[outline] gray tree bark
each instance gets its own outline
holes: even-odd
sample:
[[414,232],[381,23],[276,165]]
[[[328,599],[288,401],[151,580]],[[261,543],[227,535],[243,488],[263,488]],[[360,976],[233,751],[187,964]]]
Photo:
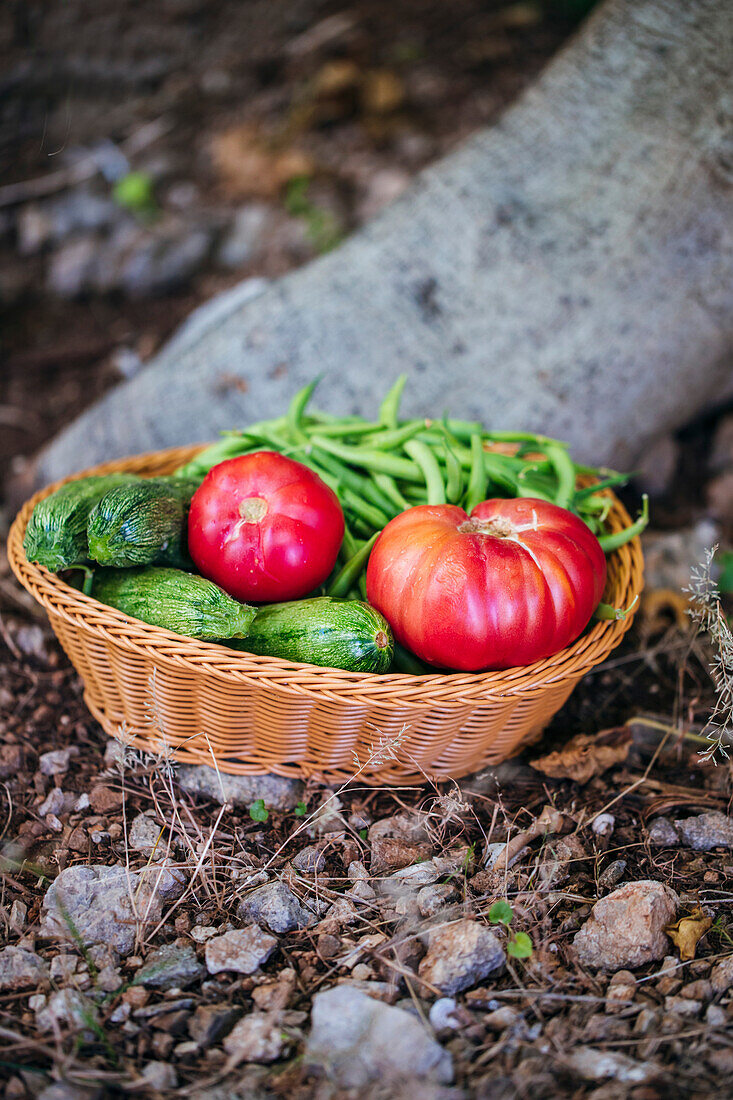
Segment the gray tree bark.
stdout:
[[[733,141],[732,134],[733,6],[724,0],[608,0],[531,89],[494,125],[421,175],[408,193],[334,252],[278,281],[251,300],[217,299],[135,379],[117,388],[63,432],[39,457],[38,480],[47,480],[98,460],[178,443],[212,439],[219,432],[281,411],[296,388],[324,372],[317,404],[333,411],[370,413],[398,372],[410,374],[403,407],[408,414],[440,414],[445,408],[496,427],[534,429],[569,440],[578,459],[629,464],[651,437],[684,421],[730,385],[733,338]],[[226,383],[233,374],[247,381],[246,393]]]

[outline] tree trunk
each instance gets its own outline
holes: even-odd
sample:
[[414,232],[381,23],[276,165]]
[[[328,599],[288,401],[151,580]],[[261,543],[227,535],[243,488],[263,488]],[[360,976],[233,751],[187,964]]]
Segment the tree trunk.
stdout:
[[[651,437],[688,419],[729,385],[733,306],[731,90],[733,7],[720,0],[609,0],[501,121],[422,174],[408,193],[337,250],[268,286],[251,301],[216,300],[133,380],[118,387],[61,434],[39,457],[39,481],[121,454],[216,437],[217,433],[281,411],[296,388],[323,372],[317,405],[333,411],[373,413],[381,395],[401,370],[410,375],[403,408],[407,414],[440,414],[445,408],[496,427],[534,429],[569,440],[578,459],[629,464]],[[246,385],[231,386],[231,375],[239,376]]]

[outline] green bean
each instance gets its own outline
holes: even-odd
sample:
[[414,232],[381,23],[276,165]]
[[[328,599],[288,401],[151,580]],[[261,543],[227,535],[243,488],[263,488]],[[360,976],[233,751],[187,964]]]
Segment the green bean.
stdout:
[[633,608],[639,599],[638,594],[626,609],[616,608],[604,603],[600,603],[597,607],[594,613],[594,617],[602,621],[617,621],[625,619],[627,615]]
[[344,506],[367,523],[371,532],[375,529],[381,530],[392,517],[392,513],[386,514],[381,510],[355,493],[347,487],[341,485],[337,493]]
[[446,472],[447,476],[446,489],[446,497],[449,503],[457,504],[460,501],[463,490],[463,474],[461,465],[454,453],[447,439],[444,442]]
[[305,430],[312,435],[314,430],[316,434],[329,437],[356,436],[361,436],[373,433],[376,429],[374,424],[364,422],[360,423],[333,421],[324,423],[314,420],[313,423],[306,423]]
[[403,511],[409,507],[407,501],[399,489],[395,480],[387,474],[376,473],[372,475],[374,483],[392,502],[399,511]]
[[404,450],[417,464],[423,472],[427,491],[427,503],[431,505],[440,505],[445,503],[445,487],[439,465],[434,455],[427,445],[416,440],[410,440],[404,445]]
[[349,447],[335,443],[331,440],[313,435],[312,443],[345,462],[354,464],[368,470],[389,474],[401,480],[421,483],[423,479],[421,470],[412,462],[394,455],[375,450],[364,448]]
[[465,443],[469,443],[473,434],[483,432],[483,427],[480,422],[471,422],[449,418],[446,421],[445,417],[442,422],[452,435]]
[[484,467],[489,478],[500,486],[511,495],[519,495],[519,485],[517,475],[501,460],[505,457],[483,450]]
[[485,499],[488,481],[488,474],[485,463],[485,454],[480,433],[475,433],[471,439],[471,446],[472,462],[466,494],[464,508],[469,514],[479,503]]
[[402,395],[407,379],[407,375],[402,373],[397,379],[383,400],[380,406],[378,419],[380,424],[388,428],[396,429],[399,425],[398,420],[398,415],[399,407]]
[[396,449],[425,429],[425,420],[412,420],[406,422],[398,428],[376,433],[367,442],[368,447],[383,450],[389,450]]
[[574,465],[565,448],[557,444],[547,442],[543,448],[546,456],[554,468],[558,483],[554,503],[566,509],[569,507],[574,495],[576,486],[576,474]]
[[342,597],[346,595],[362,575],[372,548],[379,534],[377,531],[369,540],[360,547],[339,572],[330,585],[327,594],[336,597]]
[[591,485],[576,490],[575,495],[575,501],[583,500],[587,498],[592,498],[595,493],[599,493],[604,489],[623,485],[628,482],[628,476],[619,473],[607,477]]
[[342,548],[347,559],[353,556],[356,552],[358,548],[357,541],[351,531],[348,524],[345,523],[344,535],[343,537]]
[[358,495],[366,498],[390,518],[394,513],[393,502],[374,485],[371,479],[357,473],[353,469],[316,446],[311,446],[310,457],[314,462],[339,479],[343,485]]
[[648,494],[644,494],[642,500],[642,512],[636,521],[622,531],[602,536],[598,540],[603,550],[607,554],[625,544],[644,530],[649,522]]
[[320,375],[294,395],[289,406],[286,419],[288,430],[295,440],[302,441],[305,437],[303,430],[303,418],[305,410],[315,389],[319,382]]

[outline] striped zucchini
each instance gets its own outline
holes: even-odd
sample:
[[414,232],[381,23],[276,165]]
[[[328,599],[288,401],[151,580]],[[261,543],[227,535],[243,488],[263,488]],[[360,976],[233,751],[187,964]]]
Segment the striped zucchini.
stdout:
[[199,483],[194,480],[161,477],[141,480],[135,484],[114,487],[100,499],[89,515],[87,532],[90,556],[100,564],[112,567],[129,567],[155,563],[183,567],[192,566],[186,548],[186,523],[191,498]]

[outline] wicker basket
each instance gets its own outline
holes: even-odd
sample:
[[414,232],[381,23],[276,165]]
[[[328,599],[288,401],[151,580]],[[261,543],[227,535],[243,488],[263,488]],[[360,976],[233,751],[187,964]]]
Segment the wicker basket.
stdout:
[[[594,623],[572,646],[534,665],[497,672],[434,674],[428,676],[359,674],[240,653],[216,644],[195,641],[131,619],[70,587],[54,574],[27,561],[22,546],[26,524],[37,501],[59,488],[60,482],[43,489],[24,505],[11,528],[8,546],[9,563],[22,585],[42,604],[63,647],[84,682],[86,704],[108,734],[153,752],[167,751],[180,761],[213,764],[229,774],[273,773],[341,781],[358,772],[360,781],[372,784],[407,784],[433,778],[459,777],[509,757],[537,737],[585,673],[607,657],[629,627],[632,618]],[[638,538],[610,555],[605,601],[628,608],[641,591],[643,562]],[[124,471],[147,475],[168,474],[193,457],[201,447],[189,446],[107,463],[76,476]],[[610,530],[620,530],[631,521],[622,505],[615,498],[609,517]]]

